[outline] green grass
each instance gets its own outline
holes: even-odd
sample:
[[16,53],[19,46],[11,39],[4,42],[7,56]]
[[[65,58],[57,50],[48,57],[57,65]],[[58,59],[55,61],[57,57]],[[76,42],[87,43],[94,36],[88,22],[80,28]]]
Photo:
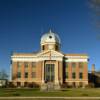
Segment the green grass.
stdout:
[[86,89],[67,89],[60,91],[47,92],[43,92],[38,89],[15,89],[17,88],[13,89],[10,89],[0,88],[0,96],[3,97],[7,96],[5,97],[10,96],[50,96],[55,97],[56,96],[63,97],[61,96],[66,97],[71,97],[69,96],[74,97],[74,96],[76,97],[79,96],[77,97],[86,96],[88,97],[89,96],[94,97],[95,96],[99,96],[100,98],[100,88],[96,88]]

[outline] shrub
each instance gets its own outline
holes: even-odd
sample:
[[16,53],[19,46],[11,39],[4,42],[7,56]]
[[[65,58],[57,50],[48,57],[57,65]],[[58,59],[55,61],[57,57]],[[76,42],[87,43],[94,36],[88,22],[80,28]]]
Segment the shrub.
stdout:
[[88,96],[88,94],[84,94],[86,93],[82,94],[82,96]]
[[18,93],[14,93],[11,95],[16,96],[20,96],[20,94]]

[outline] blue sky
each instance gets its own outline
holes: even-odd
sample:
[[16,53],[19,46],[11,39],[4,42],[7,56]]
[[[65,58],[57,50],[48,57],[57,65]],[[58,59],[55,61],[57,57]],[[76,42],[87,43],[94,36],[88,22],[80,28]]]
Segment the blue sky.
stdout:
[[40,39],[41,37],[44,33],[49,31],[49,29],[52,29],[52,31],[57,33],[60,36],[61,40],[62,48],[61,46],[61,51],[65,53],[86,53],[88,54],[90,58],[89,65],[89,70],[91,69],[91,65],[93,62],[96,66],[96,70],[100,70],[100,40],[97,39],[97,35],[98,36],[100,31],[96,28],[93,17],[93,14],[91,10],[88,6],[88,0],[0,0],[0,70],[5,69],[9,74],[10,66],[10,57],[12,52],[30,52],[39,51],[40,49]]

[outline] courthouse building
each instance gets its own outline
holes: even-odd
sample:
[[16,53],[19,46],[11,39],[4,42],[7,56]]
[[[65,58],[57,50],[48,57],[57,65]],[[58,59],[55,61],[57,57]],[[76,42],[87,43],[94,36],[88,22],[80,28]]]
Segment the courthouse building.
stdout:
[[[37,52],[29,53],[13,53],[11,56],[11,79],[12,83],[16,86],[28,86],[29,84],[33,85],[36,84],[41,86],[41,85],[46,83],[51,82],[56,85],[57,84],[61,85],[66,84],[66,86],[76,86],[74,87],[80,86],[84,86],[88,85],[88,58],[87,54],[70,54],[62,53],[61,50],[61,41],[58,35],[59,34],[54,33],[50,30],[49,32],[44,34],[41,38],[40,45],[41,49],[40,51],[36,53]],[[62,44],[65,45],[67,44]]]

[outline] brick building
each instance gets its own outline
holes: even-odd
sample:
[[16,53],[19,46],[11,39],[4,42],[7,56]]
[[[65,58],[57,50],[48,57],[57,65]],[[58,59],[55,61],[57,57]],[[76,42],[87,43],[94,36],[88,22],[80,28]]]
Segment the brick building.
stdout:
[[33,85],[35,84],[40,85],[50,82],[51,82],[56,85],[61,85],[65,84],[68,86],[76,86],[74,87],[80,86],[84,86],[88,85],[88,56],[85,54],[66,54],[62,53],[60,47],[61,49],[61,42],[59,36],[55,33],[54,33],[50,30],[49,32],[44,34],[41,38],[41,40],[40,44],[41,48],[40,52],[36,53],[13,53],[11,56],[11,79],[12,83],[16,86],[26,86],[30,84]]

